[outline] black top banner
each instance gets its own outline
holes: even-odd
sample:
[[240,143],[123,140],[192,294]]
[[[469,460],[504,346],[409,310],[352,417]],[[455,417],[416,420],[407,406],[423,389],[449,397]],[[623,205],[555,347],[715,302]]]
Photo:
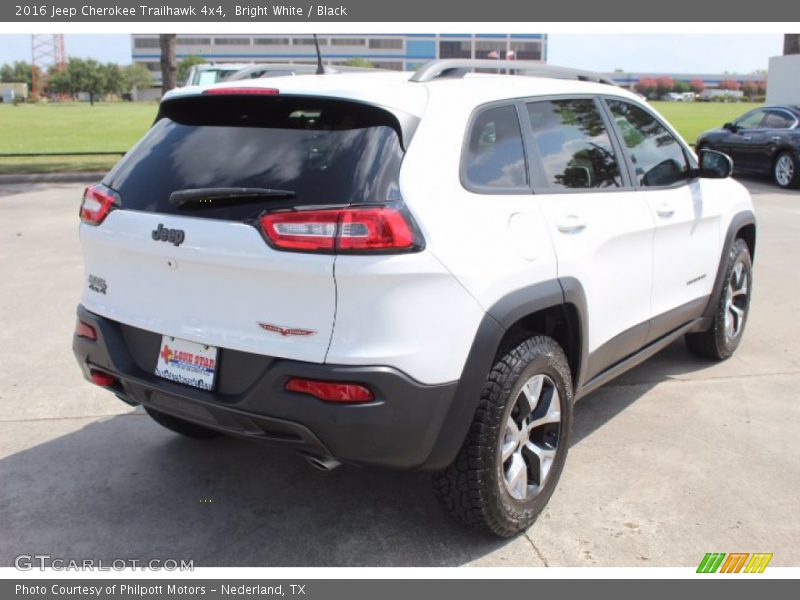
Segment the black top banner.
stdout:
[[671,0],[667,2],[643,2],[639,0],[619,0],[566,2],[534,0],[455,0],[434,2],[430,0],[343,0],[339,2],[314,3],[301,1],[273,2],[249,2],[241,0],[170,0],[166,2],[135,0],[89,0],[59,0],[52,3],[11,1],[0,4],[0,21],[13,22],[242,22],[560,22],[768,22],[778,20],[785,22],[800,21],[800,3],[783,0],[761,0],[756,4],[739,0],[698,2],[694,0]]

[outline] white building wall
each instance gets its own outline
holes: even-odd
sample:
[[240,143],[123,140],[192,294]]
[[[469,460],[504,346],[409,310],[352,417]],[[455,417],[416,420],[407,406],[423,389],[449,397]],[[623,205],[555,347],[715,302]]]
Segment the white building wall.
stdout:
[[767,83],[767,104],[789,104],[800,105],[800,55],[770,57],[769,62],[769,67]]

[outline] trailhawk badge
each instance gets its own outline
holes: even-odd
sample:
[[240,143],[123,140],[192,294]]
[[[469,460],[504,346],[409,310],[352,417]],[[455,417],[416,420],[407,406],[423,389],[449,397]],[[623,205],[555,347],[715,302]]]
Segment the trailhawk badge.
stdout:
[[315,334],[317,331],[298,328],[283,327],[268,323],[259,322],[258,325],[264,330],[279,334],[284,337],[289,336],[309,336]]

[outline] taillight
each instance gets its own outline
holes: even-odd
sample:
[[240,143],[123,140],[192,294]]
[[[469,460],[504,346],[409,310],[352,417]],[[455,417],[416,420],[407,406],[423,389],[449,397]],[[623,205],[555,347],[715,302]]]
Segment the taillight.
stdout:
[[86,338],[90,340],[97,340],[97,334],[95,328],[79,319],[76,321],[75,334],[76,336]]
[[106,387],[111,387],[117,384],[119,381],[117,377],[101,371],[92,370],[90,376],[93,383],[99,386]]
[[84,192],[83,198],[79,213],[81,220],[85,223],[92,225],[99,225],[105,218],[114,205],[120,205],[120,197],[116,192],[101,184],[96,184],[86,188]]
[[218,87],[204,90],[202,93],[206,95],[275,95],[279,94],[279,90],[274,88],[242,87]]
[[411,251],[419,248],[419,243],[409,220],[400,210],[391,207],[377,206],[316,210],[302,210],[267,213],[259,218],[260,225],[269,243],[276,249],[315,252],[372,252]]
[[308,394],[329,402],[351,403],[366,402],[374,400],[374,395],[370,389],[361,384],[329,381],[313,380],[301,378],[292,378],[286,383],[285,390]]

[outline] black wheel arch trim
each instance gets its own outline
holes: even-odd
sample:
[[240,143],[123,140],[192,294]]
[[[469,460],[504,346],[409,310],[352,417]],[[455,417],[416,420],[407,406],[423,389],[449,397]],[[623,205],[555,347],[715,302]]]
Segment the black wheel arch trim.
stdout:
[[[726,264],[727,257],[737,237],[737,235],[744,227],[752,225],[755,230],[756,222],[754,213],[749,210],[745,210],[734,215],[728,227],[722,246],[716,277],[708,303],[703,314],[704,317],[712,317],[715,313],[723,287]],[[757,234],[757,230],[753,235],[751,251],[751,260],[755,260],[755,245]]]
[[488,309],[478,328],[456,389],[455,396],[445,420],[446,425],[442,430],[425,466],[425,470],[441,470],[448,466],[455,458],[466,436],[478,406],[484,383],[493,366],[495,357],[505,334],[515,323],[527,316],[546,309],[572,304],[578,319],[579,349],[577,360],[577,373],[573,373],[573,387],[577,390],[585,377],[588,349],[586,336],[587,322],[586,298],[583,288],[577,279],[568,278],[552,279],[519,289],[503,297]]

